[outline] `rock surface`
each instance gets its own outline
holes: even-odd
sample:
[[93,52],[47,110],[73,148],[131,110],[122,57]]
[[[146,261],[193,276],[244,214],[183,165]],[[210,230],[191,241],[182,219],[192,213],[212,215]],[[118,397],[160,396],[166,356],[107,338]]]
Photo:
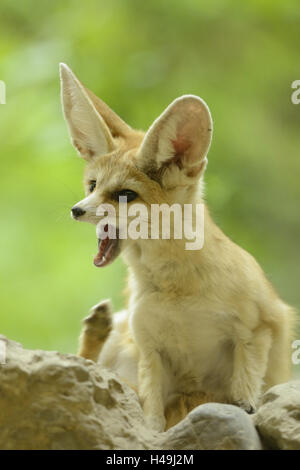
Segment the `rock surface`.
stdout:
[[164,433],[153,433],[145,424],[143,414],[136,394],[127,386],[119,381],[115,375],[108,371],[101,369],[93,362],[76,356],[46,351],[32,351],[24,349],[19,344],[9,340],[0,335],[0,341],[6,343],[6,363],[0,365],[0,449],[177,449],[260,449],[261,445],[256,431],[250,417],[242,410],[234,406],[211,403],[202,405],[193,410],[184,420]]
[[274,386],[263,395],[261,405],[254,417],[254,422],[263,440],[265,446],[270,449],[295,450],[300,450],[300,380],[298,380]]
[[144,449],[151,448],[153,444],[153,434],[145,427],[142,412],[135,393],[128,387],[122,384],[110,372],[103,370],[99,371],[97,366],[94,362],[71,355],[60,354],[56,352],[36,351],[26,350],[16,343],[8,340],[6,364],[0,366],[0,449]]
[[244,411],[236,406],[214,403],[209,403],[199,406],[189,413],[185,419],[165,433],[166,439],[170,449],[182,449],[191,450],[195,449],[204,450],[258,450],[262,449],[261,443],[257,432],[249,415]]

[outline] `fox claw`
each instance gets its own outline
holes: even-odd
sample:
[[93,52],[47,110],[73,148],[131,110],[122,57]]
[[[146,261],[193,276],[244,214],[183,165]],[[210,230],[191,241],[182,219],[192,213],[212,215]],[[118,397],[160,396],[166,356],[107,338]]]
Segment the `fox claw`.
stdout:
[[255,407],[250,404],[251,403],[245,400],[239,400],[235,402],[235,405],[241,408],[246,412],[249,414],[254,414],[256,410]]

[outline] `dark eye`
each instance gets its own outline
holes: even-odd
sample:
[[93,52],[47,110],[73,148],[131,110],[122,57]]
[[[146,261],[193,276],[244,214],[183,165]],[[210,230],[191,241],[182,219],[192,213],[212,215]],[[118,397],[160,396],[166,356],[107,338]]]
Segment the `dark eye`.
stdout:
[[138,197],[138,194],[132,190],[124,189],[125,190],[118,191],[114,193],[113,194],[113,199],[117,200],[118,202],[120,197],[125,197],[127,198],[127,202],[130,202]]
[[96,186],[96,182],[97,181],[93,180],[89,182],[89,191],[92,192],[93,192]]

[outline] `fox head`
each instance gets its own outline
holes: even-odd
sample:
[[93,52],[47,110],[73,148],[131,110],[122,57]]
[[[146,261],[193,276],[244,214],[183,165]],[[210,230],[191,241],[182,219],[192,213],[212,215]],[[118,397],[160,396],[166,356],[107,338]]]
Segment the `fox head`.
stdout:
[[[134,203],[144,204],[148,209],[154,204],[185,204],[191,202],[193,195],[199,191],[199,183],[206,167],[207,161],[206,156],[211,142],[212,132],[212,121],[209,109],[202,99],[193,95],[185,95],[173,101],[160,116],[156,119],[147,132],[134,130],[112,111],[109,107],[82,84],[67,65],[60,64],[62,106],[72,143],[86,163],[84,179],[85,198],[74,205],[70,213],[74,219],[91,223],[97,225],[101,218],[96,211],[100,205],[111,204],[118,215],[120,211],[120,197],[127,197],[127,209]],[[130,244],[130,240],[119,240],[118,234],[114,240],[108,237],[100,240],[98,254],[95,259],[96,266],[104,266],[113,261],[120,252]]]

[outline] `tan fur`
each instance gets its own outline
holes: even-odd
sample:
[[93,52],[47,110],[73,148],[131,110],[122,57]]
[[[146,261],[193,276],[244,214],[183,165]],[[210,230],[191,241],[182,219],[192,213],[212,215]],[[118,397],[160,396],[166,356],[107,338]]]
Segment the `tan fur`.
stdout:
[[78,355],[97,362],[99,355],[104,344],[111,331],[112,326],[111,315],[111,308],[108,301],[102,301],[91,309],[90,315],[83,320],[83,326],[79,341],[79,346]]
[[[128,309],[111,316],[111,331],[106,330],[97,343],[98,324],[90,337],[86,329],[81,338],[80,355],[95,359],[100,352],[99,364],[113,370],[137,390],[147,421],[154,429],[162,431],[180,420],[194,407],[209,400],[236,404],[248,411],[256,406],[262,392],[271,386],[289,379],[291,366],[291,342],[295,313],[278,296],[253,257],[234,243],[216,226],[205,207],[204,247],[197,251],[185,250],[186,239],[156,240],[121,240],[121,252],[129,268],[129,286],[130,292]],[[95,209],[104,202],[113,204],[118,212],[118,203],[112,199],[112,192],[123,189],[130,189],[138,193],[139,197],[135,202],[143,202],[148,209],[153,204],[196,204],[203,201],[203,175],[212,132],[212,124],[209,110],[203,101],[196,97],[186,96],[174,101],[154,123],[146,134],[132,129],[79,82],[69,68],[62,65],[62,92],[65,115],[72,140],[81,154],[87,161],[85,176],[86,197],[76,205],[87,212],[79,219],[95,224],[100,221]],[[97,180],[96,190],[90,194],[88,189],[90,180]],[[76,108],[77,99],[82,104]]]

